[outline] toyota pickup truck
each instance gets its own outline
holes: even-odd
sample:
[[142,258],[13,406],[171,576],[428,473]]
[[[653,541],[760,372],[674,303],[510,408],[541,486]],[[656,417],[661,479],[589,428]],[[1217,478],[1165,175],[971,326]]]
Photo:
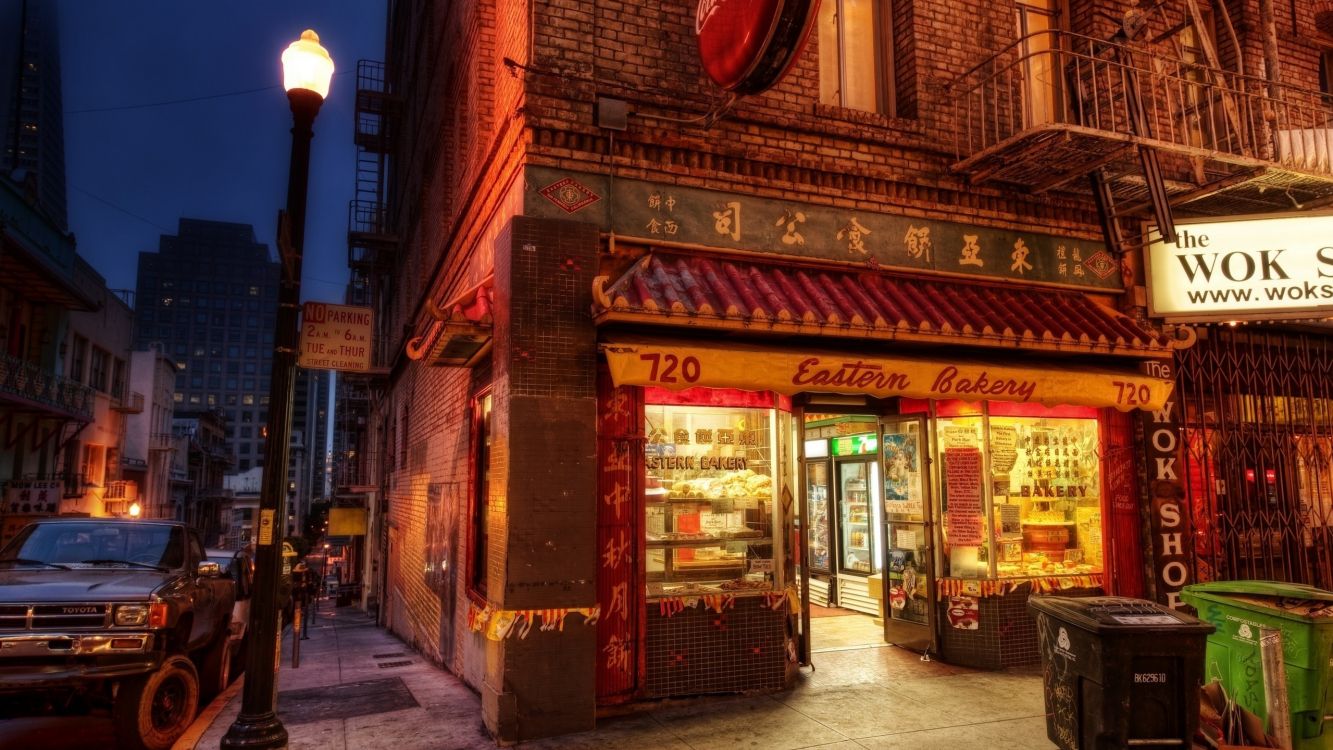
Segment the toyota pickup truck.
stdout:
[[81,706],[109,706],[114,720],[118,748],[166,749],[187,729],[201,703],[224,686],[235,585],[208,559],[197,532],[180,522],[98,518],[41,519],[26,526],[0,552],[0,715],[29,715]]

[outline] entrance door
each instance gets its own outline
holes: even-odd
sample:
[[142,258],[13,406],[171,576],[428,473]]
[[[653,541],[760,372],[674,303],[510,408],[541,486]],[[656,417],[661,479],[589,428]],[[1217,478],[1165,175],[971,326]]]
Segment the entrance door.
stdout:
[[884,600],[887,604],[884,622],[884,635],[887,642],[927,653],[936,649],[936,584],[934,574],[934,530],[931,512],[929,473],[931,461],[925,416],[896,416],[882,418],[880,448],[883,482]]

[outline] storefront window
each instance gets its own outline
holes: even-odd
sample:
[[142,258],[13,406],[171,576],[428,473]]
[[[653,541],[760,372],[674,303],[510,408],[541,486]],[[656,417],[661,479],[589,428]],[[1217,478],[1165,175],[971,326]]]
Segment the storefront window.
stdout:
[[1093,412],[1083,415],[1079,409],[1052,410],[992,404],[984,412],[937,418],[937,447],[940,458],[940,483],[945,575],[959,578],[1022,577],[1101,573],[1103,552],[1098,423]]
[[647,595],[651,597],[772,589],[776,584],[773,548],[774,510],[774,439],[773,410],[722,406],[650,405],[645,407],[645,509]]

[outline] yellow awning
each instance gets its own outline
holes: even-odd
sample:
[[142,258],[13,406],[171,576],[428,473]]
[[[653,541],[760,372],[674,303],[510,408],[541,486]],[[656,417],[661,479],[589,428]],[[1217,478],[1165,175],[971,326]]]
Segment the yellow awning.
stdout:
[[985,400],[1038,403],[1046,406],[1073,405],[1116,408],[1122,411],[1163,408],[1174,382],[1127,371],[1116,371],[1060,364],[1018,365],[902,357],[870,356],[824,351],[794,351],[746,345],[656,342],[611,342],[604,346],[614,384],[664,387],[675,391],[693,386],[779,392],[788,395],[805,392],[863,394],[878,398],[892,397],[976,401]]

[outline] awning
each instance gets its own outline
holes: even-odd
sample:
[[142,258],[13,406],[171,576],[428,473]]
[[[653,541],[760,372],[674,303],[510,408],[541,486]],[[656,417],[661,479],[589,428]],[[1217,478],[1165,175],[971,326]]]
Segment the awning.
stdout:
[[603,345],[614,385],[654,386],[677,390],[696,386],[779,392],[788,395],[805,392],[863,394],[878,398],[959,399],[972,402],[984,400],[1116,408],[1122,411],[1163,408],[1174,382],[1133,372],[1070,366],[1063,363],[1040,366],[886,356],[865,356],[848,352],[796,350],[735,345],[718,345],[693,342],[619,341]]
[[424,324],[418,326],[418,333],[406,343],[406,355],[413,360],[424,360],[428,365],[469,367],[477,361],[492,341],[492,314],[493,276],[488,276],[479,284],[440,306],[428,301],[427,306],[429,317]]
[[655,251],[644,256],[612,283],[602,276],[594,290],[594,313],[599,323],[620,322],[724,330],[957,344],[975,346],[1152,357],[1170,357],[1168,340],[1144,329],[1127,316],[1080,293],[1057,289],[1019,288],[964,279],[926,279],[849,266],[824,266]]

